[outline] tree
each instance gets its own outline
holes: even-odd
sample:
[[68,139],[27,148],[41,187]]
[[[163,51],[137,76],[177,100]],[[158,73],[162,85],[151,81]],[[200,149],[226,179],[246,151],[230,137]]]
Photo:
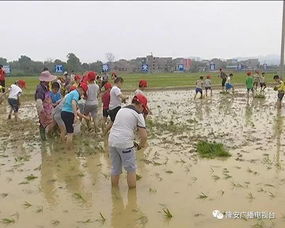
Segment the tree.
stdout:
[[89,64],[89,70],[99,72],[103,71],[102,70],[102,66],[104,64],[100,61],[99,61]]
[[81,68],[81,63],[79,58],[78,57],[77,58],[75,54],[71,53],[70,52],[67,56],[67,67],[68,71],[80,72],[82,67]]
[[5,58],[0,57],[0,64],[2,65],[6,65],[7,63],[7,59]]
[[32,73],[32,62],[33,62],[30,57],[23,55],[21,56],[20,56],[19,60],[18,58],[19,67],[23,72],[24,73]]
[[108,63],[113,63],[115,59],[115,57],[112,53],[108,52],[107,54],[106,52],[106,58]]

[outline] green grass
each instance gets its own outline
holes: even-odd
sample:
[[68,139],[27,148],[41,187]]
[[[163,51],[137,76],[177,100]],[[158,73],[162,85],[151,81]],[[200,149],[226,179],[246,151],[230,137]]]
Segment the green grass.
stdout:
[[197,151],[202,158],[208,158],[223,157],[227,157],[231,156],[229,152],[225,150],[223,144],[219,143],[213,143],[204,141],[200,141],[197,145]]
[[[212,76],[212,85],[221,85],[221,80],[218,76],[218,72],[212,73],[203,73],[163,73],[145,74],[139,73],[141,74],[119,74],[124,78],[125,82],[122,89],[129,90],[134,90],[137,88],[139,80],[143,79],[147,80],[150,89],[154,88],[177,87],[185,87],[194,86],[197,79],[201,76],[205,76],[209,74]],[[8,86],[15,82],[17,80],[21,79],[25,80],[27,84],[27,88],[24,92],[25,96],[32,98],[36,87],[39,82],[37,77],[33,77],[7,77],[6,82]],[[245,84],[246,74],[244,73],[234,73],[232,81],[233,84]],[[272,78],[274,74],[272,73],[266,73],[266,82],[273,82]]]

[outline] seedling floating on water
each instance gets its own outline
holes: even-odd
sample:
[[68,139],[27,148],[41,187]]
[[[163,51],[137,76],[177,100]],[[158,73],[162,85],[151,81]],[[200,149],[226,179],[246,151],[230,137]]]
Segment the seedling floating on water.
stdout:
[[200,155],[201,157],[206,158],[224,157],[228,157],[232,155],[227,151],[224,148],[223,144],[219,143],[212,142],[214,143],[203,141],[199,141],[197,145],[197,151]]
[[80,200],[84,202],[86,202],[86,201],[82,196],[80,193],[75,193],[74,192],[73,197]]
[[200,199],[206,199],[208,196],[202,192],[201,193],[198,197]]
[[31,207],[33,205],[29,203],[30,202],[25,201],[24,206],[27,208]]
[[99,213],[100,217],[101,218],[97,219],[95,220],[98,221],[102,223],[105,223],[106,219],[102,214],[101,212]]
[[163,211],[166,217],[168,218],[172,218],[173,216],[169,210],[168,208],[164,208]]
[[2,223],[7,224],[15,223],[15,220],[11,218],[5,218],[1,220]]
[[29,181],[32,180],[36,179],[37,177],[32,174],[30,175],[25,178],[25,179]]

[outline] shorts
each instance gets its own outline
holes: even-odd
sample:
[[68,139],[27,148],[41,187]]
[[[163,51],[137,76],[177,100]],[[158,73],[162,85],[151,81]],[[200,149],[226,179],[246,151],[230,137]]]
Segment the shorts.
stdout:
[[260,87],[266,87],[266,83],[260,83]]
[[227,90],[233,88],[232,84],[228,83],[225,84]]
[[203,94],[202,93],[202,89],[200,88],[196,88],[195,92],[196,90],[196,94],[199,93]]
[[133,148],[128,148],[124,149],[115,147],[110,147],[110,154],[112,165],[111,175],[114,176],[120,175],[122,172],[122,166],[128,172],[135,172],[136,170],[136,157],[135,152]]
[[66,132],[70,134],[72,134],[74,131],[74,126],[73,128],[74,120],[74,114],[72,112],[68,112],[62,111],[61,113],[61,117],[64,123],[66,128]]
[[88,115],[90,113],[92,118],[96,118],[98,110],[98,105],[89,105],[85,104],[84,111],[84,115]]
[[250,91],[254,92],[253,88],[247,88],[247,92],[251,92]]
[[64,121],[63,121],[61,116],[61,112],[56,112],[55,114],[54,112],[53,118],[55,122],[56,122],[58,126],[62,126],[65,127],[65,125]]
[[119,106],[111,110],[109,110],[109,115],[112,122],[116,121],[115,120],[115,118],[118,112],[121,108],[121,106]]
[[284,92],[278,92],[278,100],[281,101],[282,101],[282,100],[284,96]]
[[205,87],[206,92],[207,90],[211,90],[211,87]]
[[224,79],[222,79],[222,87],[224,87],[226,82],[226,78]]
[[109,110],[107,109],[103,109],[103,117],[107,117],[106,118],[109,116]]
[[8,102],[14,112],[17,113],[19,109],[19,101],[17,99],[9,98],[8,97]]

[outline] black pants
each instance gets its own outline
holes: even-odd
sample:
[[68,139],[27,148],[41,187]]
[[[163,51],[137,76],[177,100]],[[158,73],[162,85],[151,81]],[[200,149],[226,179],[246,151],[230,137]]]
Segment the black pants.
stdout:
[[[4,87],[0,90],[0,92],[4,93],[5,91],[5,80],[0,80],[0,86]],[[2,91],[1,92],[1,90],[2,90]]]
[[74,114],[72,112],[68,112],[62,111],[61,113],[61,117],[65,125],[67,133],[71,133],[70,134],[74,132],[74,126],[73,128],[74,120]]

